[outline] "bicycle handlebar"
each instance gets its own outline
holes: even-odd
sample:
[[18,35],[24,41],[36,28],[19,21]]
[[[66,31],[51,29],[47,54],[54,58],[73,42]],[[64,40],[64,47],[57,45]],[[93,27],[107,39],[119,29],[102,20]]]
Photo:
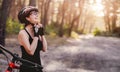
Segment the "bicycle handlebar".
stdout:
[[24,63],[28,63],[32,65],[36,68],[42,69],[44,68],[40,65],[36,63],[23,59],[16,55],[12,53],[6,49],[5,50],[5,46],[4,48],[1,44],[0,47],[2,49],[0,52],[2,53],[2,50],[3,50],[10,54],[10,55],[18,61],[22,62],[24,65]]

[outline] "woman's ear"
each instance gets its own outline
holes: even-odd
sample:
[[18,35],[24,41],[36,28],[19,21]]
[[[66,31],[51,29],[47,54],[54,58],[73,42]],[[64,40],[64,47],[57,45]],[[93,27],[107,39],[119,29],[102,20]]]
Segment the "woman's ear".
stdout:
[[30,21],[30,18],[28,17],[26,17],[26,20]]

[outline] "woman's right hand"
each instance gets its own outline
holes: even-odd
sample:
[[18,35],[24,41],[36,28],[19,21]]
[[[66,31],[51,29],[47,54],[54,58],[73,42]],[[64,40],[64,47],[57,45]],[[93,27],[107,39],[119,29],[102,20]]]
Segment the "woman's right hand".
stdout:
[[37,29],[36,30],[37,35],[41,35],[40,36],[44,35],[44,29],[42,24],[37,24],[33,26]]
[[35,38],[36,37],[40,36],[39,35],[38,30],[39,32],[39,28],[35,26],[33,28]]

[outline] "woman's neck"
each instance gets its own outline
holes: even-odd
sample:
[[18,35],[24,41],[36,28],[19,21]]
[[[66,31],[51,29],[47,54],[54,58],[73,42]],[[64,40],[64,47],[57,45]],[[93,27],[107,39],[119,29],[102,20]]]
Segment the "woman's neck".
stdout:
[[27,30],[31,37],[35,36],[34,35],[33,32],[34,34],[33,30],[33,26],[30,24],[26,26],[25,29]]
[[31,31],[33,28],[34,27],[30,24],[25,27],[26,29]]

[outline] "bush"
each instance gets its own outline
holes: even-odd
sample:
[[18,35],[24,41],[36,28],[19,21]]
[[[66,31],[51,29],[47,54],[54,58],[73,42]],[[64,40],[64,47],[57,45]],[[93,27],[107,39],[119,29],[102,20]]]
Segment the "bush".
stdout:
[[120,27],[116,27],[113,31],[113,35],[117,36],[115,37],[120,37]]
[[6,26],[6,31],[7,35],[14,34],[19,34],[17,33],[21,30],[19,29],[23,29],[23,25],[18,22],[19,21],[13,21],[10,17],[7,21]]
[[94,32],[93,30],[93,35],[96,36],[101,34],[101,31],[97,28],[95,28]]
[[73,31],[72,30],[71,37],[74,38],[78,38],[79,37],[78,33],[77,33]]
[[[59,35],[59,26],[60,28],[59,24],[56,23],[58,22],[52,22],[51,24],[47,25],[46,24],[46,29],[45,30],[47,31],[45,31],[47,35],[53,36],[54,37]],[[62,33],[64,34],[62,35],[68,37],[69,28],[69,24],[64,24],[63,27],[62,31],[64,31]],[[74,38],[78,37],[78,33],[74,31],[72,33],[72,37]]]
[[46,34],[50,35],[55,36],[58,34],[58,29],[55,25],[55,23],[51,23],[50,25],[47,25],[45,30]]

